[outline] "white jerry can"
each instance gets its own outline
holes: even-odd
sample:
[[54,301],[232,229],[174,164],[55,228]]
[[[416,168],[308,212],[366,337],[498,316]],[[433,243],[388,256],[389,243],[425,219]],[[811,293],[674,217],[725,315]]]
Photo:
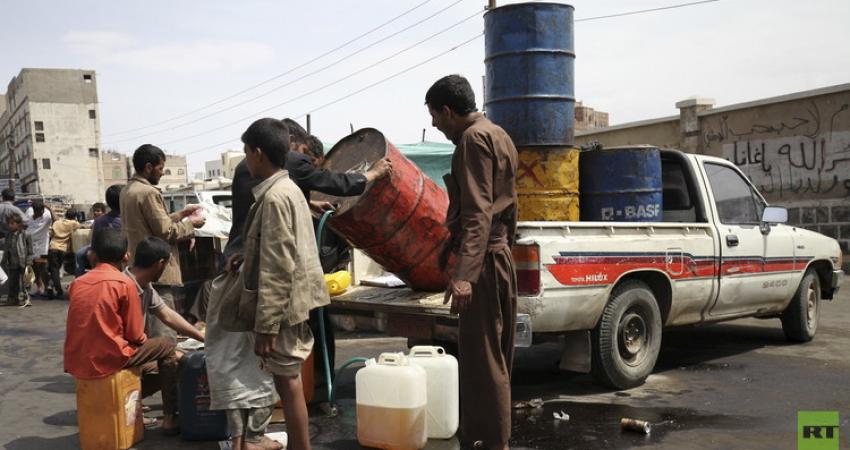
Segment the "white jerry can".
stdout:
[[356,386],[357,436],[360,445],[374,448],[400,450],[416,450],[424,448],[427,443],[426,411],[427,399],[426,387],[427,383],[426,370],[419,366],[410,364],[409,359],[402,353],[382,353],[377,360],[371,359],[366,362],[366,366],[358,371],[355,378]]
[[427,375],[427,429],[429,438],[448,439],[455,435],[459,425],[459,386],[458,363],[455,357],[446,353],[442,347],[432,346],[414,346],[410,351],[409,355],[411,363],[423,367]]

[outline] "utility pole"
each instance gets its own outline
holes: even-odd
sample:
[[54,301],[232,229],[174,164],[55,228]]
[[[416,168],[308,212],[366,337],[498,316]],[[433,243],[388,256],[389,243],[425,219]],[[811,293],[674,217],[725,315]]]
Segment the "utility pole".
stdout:
[[426,128],[423,128],[422,131],[422,138],[421,142],[424,143],[425,141]]
[[306,116],[306,127],[308,134],[312,134],[311,131],[311,116],[312,115],[308,114]]
[[350,133],[353,134],[354,132],[354,130],[353,123],[350,123]]
[[487,9],[490,10],[494,9],[497,7],[496,2],[496,0],[489,0]]

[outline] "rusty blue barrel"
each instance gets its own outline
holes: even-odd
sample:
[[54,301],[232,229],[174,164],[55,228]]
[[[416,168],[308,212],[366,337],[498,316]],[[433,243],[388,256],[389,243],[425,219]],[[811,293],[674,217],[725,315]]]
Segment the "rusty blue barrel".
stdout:
[[553,3],[520,3],[495,8],[485,14],[485,108],[488,118],[506,130],[518,148],[533,146],[569,146],[574,142],[574,67],[573,6]]
[[634,146],[630,147],[618,147],[582,152],[579,159],[580,175],[580,216],[582,221],[611,221],[650,222],[663,220],[663,192],[661,162],[659,149],[651,146]]

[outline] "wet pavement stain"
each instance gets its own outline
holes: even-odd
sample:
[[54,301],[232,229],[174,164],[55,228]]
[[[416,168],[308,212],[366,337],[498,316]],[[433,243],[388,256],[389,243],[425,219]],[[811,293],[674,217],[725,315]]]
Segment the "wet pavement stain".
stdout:
[[[564,400],[554,399],[546,402],[543,407],[535,409],[515,410],[513,416],[513,433],[512,446],[526,446],[532,448],[546,450],[553,449],[621,448],[650,445],[661,443],[668,435],[677,431],[705,428],[742,429],[752,427],[759,420],[750,417],[727,415],[712,415],[700,414],[693,410],[682,408],[638,408],[624,405],[595,403],[582,403]],[[649,421],[653,427],[649,435],[620,431],[620,419],[625,417]],[[569,421],[554,420],[553,413],[569,413]]]

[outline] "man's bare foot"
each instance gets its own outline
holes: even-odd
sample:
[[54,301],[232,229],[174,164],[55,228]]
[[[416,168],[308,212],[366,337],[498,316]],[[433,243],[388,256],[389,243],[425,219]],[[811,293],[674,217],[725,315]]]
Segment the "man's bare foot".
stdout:
[[246,448],[246,450],[281,450],[285,447],[282,444],[267,437],[268,436],[263,436],[260,442],[256,444],[251,444],[257,447]]
[[[272,444],[267,444],[263,439],[258,443],[253,443],[245,441],[243,444],[243,450],[279,450],[283,448],[280,444],[273,441],[269,440],[273,444],[277,444],[276,447],[269,446]],[[265,439],[269,439],[267,438],[263,437]]]
[[163,432],[169,435],[176,434],[179,429],[177,420],[177,416],[174,414],[167,414],[163,416],[162,428]]

